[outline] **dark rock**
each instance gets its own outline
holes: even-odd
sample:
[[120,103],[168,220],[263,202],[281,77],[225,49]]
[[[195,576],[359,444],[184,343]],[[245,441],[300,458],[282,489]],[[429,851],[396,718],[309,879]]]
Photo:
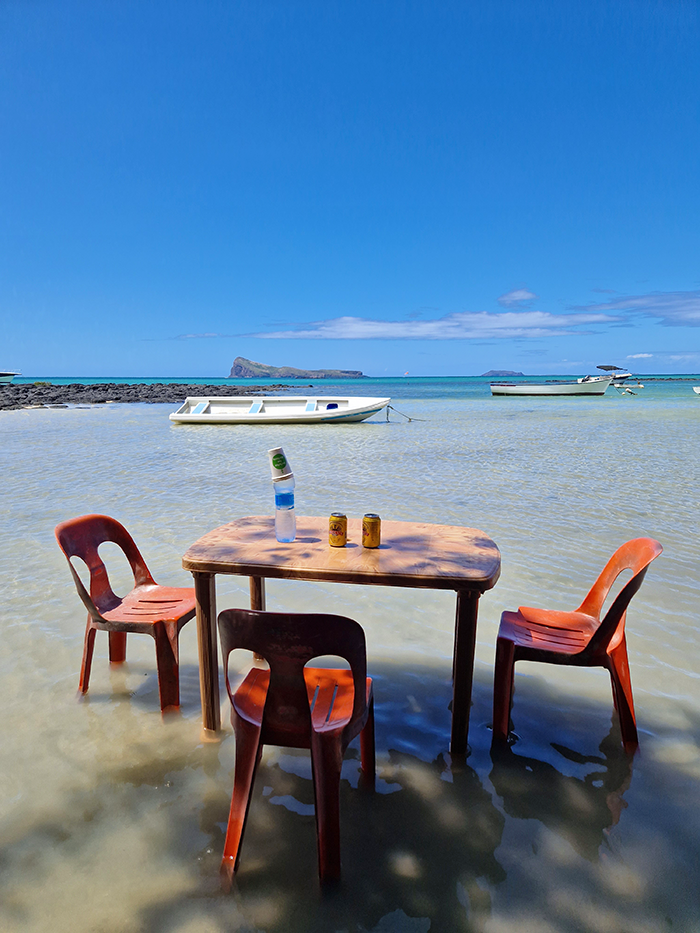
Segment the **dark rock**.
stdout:
[[111,403],[144,403],[181,404],[187,396],[242,396],[275,394],[290,387],[282,384],[268,386],[250,385],[245,386],[182,384],[126,384],[104,383],[89,385],[76,383],[65,385],[10,384],[0,386],[0,410],[14,410],[36,405],[40,407],[49,406],[90,405]]

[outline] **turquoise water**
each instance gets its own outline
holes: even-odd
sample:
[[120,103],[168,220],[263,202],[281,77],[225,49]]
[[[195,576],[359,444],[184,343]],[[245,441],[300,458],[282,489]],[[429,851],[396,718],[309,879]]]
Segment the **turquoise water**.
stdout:
[[[215,933],[226,931],[540,931],[700,930],[700,899],[697,892],[700,780],[700,665],[698,533],[700,401],[690,383],[650,383],[635,396],[567,399],[490,398],[485,380],[352,380],[353,394],[391,395],[395,407],[421,420],[314,426],[174,426],[166,418],[173,406],[140,404],[0,412],[2,591],[0,759],[2,866],[0,924],[2,930]],[[370,672],[375,680],[379,782],[374,797],[358,789],[359,750],[352,745],[344,767],[341,797],[343,886],[327,898],[318,896],[310,767],[306,753],[268,748],[261,764],[235,892],[219,893],[218,870],[231,792],[234,744],[230,730],[219,745],[201,744],[195,627],[190,622],[181,633],[181,718],[161,722],[152,640],[130,635],[127,666],[110,671],[104,637],[98,641],[88,700],[75,700],[85,616],[52,533],[57,521],[94,510],[114,515],[130,529],[159,582],[187,586],[180,555],[204,532],[234,518],[273,510],[266,450],[282,445],[295,471],[297,508],[301,514],[377,512],[385,518],[472,525],[493,536],[503,555],[503,577],[480,603],[469,758],[464,768],[454,767],[447,753],[454,598],[446,593],[269,581],[269,609],[320,610],[352,615],[366,630]],[[524,604],[574,608],[615,546],[639,534],[657,537],[665,547],[628,612],[628,639],[641,747],[631,764],[622,753],[605,672],[521,664],[516,673],[514,724],[519,738],[508,755],[491,757],[490,730],[494,644],[501,611]],[[247,582],[229,578],[218,581],[218,608],[248,604]],[[127,588],[126,569],[116,563],[117,591]]]

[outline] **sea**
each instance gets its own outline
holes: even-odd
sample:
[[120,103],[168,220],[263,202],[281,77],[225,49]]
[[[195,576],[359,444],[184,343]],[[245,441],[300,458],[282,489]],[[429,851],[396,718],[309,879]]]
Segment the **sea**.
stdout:
[[[610,388],[604,397],[492,398],[485,378],[369,378],[338,383],[290,382],[292,393],[390,396],[392,409],[358,425],[174,425],[167,417],[174,404],[109,404],[0,412],[1,513],[0,929],[13,933],[310,933],[399,933],[573,931],[656,933],[700,931],[700,547],[700,397],[691,391],[700,375],[640,377],[632,395]],[[180,637],[181,713],[162,721],[152,638],[129,635],[126,665],[109,668],[106,636],[98,633],[89,694],[76,697],[86,614],[52,533],[57,522],[94,511],[114,516],[129,529],[159,583],[189,586],[180,558],[207,531],[244,515],[273,513],[267,449],[282,445],[295,473],[298,514],[375,513],[386,519],[472,526],[491,536],[502,552],[502,578],[480,601],[468,758],[453,762],[448,751],[455,599],[449,592],[268,580],[268,609],[348,614],[364,627],[375,694],[378,777],[374,794],[361,786],[357,742],[347,750],[341,781],[342,884],[329,891],[318,889],[311,767],[306,751],[267,747],[259,769],[234,889],[222,894],[218,875],[232,787],[235,750],[227,702],[222,705],[223,737],[218,743],[202,739],[195,622],[187,623]],[[632,759],[623,753],[607,672],[522,662],[516,666],[512,746],[498,754],[490,748],[494,653],[500,614],[521,605],[573,610],[617,546],[636,536],[653,536],[664,546],[627,613],[627,640],[641,746]],[[32,377],[17,382],[155,382],[263,384],[257,380]],[[249,605],[248,580],[218,577],[217,608]],[[113,545],[102,548],[117,593],[131,588],[127,566]],[[248,662],[237,657],[230,674],[235,681]]]

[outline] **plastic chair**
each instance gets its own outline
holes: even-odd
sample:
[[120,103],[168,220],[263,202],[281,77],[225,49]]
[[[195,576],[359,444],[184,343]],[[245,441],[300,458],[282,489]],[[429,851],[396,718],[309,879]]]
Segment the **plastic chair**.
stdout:
[[[79,517],[59,524],[55,530],[57,541],[67,559],[79,595],[88,612],[79,688],[82,694],[87,693],[90,675],[96,630],[109,632],[109,659],[112,664],[122,663],[126,657],[126,636],[128,632],[150,634],[155,640],[161,710],[179,707],[179,663],[178,638],[181,627],[195,615],[194,589],[165,587],[156,584],[131,536],[119,522],[109,516],[94,514]],[[112,590],[106,568],[98,552],[99,545],[111,541],[122,549],[132,569],[135,586],[124,598],[117,597]],[[89,594],[72,563],[72,558],[81,558],[90,571],[90,590]]]
[[[493,740],[507,742],[512,704],[515,661],[526,660],[585,667],[603,667],[609,671],[612,683],[613,699],[619,718],[624,747],[629,752],[637,748],[638,740],[625,635],[625,623],[628,604],[641,585],[650,563],[663,552],[661,545],[650,537],[629,540],[614,553],[578,609],[572,612],[554,611],[520,606],[517,612],[506,611],[502,615],[497,639],[494,684]],[[600,616],[604,602],[615,580],[626,569],[634,574],[617,596],[601,622]]]
[[[373,786],[375,774],[374,723],[372,680],[366,676],[365,634],[359,624],[349,618],[333,615],[289,614],[233,609],[223,611],[218,619],[227,689],[231,703],[231,718],[236,740],[234,786],[221,869],[222,886],[228,890],[238,865],[256,770],[265,744],[310,749],[314,788],[319,869],[321,882],[336,880],[340,877],[339,785],[343,755],[350,741],[360,733],[362,769],[366,782]],[[229,682],[228,661],[232,649],[246,648],[266,660],[270,670],[253,666],[234,693]],[[310,659],[331,654],[348,660],[350,671],[304,667]]]

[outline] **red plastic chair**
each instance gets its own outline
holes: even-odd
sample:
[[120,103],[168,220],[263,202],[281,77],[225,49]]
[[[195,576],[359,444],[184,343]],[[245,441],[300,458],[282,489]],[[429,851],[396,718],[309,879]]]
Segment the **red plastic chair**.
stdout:
[[[131,536],[119,522],[109,516],[93,514],[79,517],[59,524],[55,530],[57,541],[67,559],[79,595],[88,612],[79,688],[81,693],[87,694],[96,632],[100,630],[109,632],[109,657],[112,664],[122,663],[126,657],[126,636],[128,632],[150,634],[155,640],[161,710],[179,707],[179,665],[178,638],[181,627],[195,615],[194,589],[165,587],[156,584]],[[134,575],[134,588],[123,598],[116,596],[111,588],[106,568],[98,552],[99,545],[110,541],[122,548]],[[89,594],[71,561],[75,557],[82,559],[90,571],[90,590]]]
[[[366,676],[365,634],[359,624],[349,618],[332,615],[270,613],[239,609],[223,610],[218,619],[227,689],[231,703],[236,749],[234,786],[221,869],[222,885],[228,890],[239,863],[241,845],[250,803],[255,774],[265,744],[310,749],[314,788],[320,881],[337,880],[340,876],[339,786],[343,755],[350,741],[360,733],[362,770],[367,782],[373,785],[375,774],[374,723],[372,680]],[[246,648],[266,660],[270,669],[252,668],[234,694],[228,674],[228,657],[233,649]],[[351,670],[304,667],[310,659],[331,654],[347,659]]]
[[[493,740],[507,742],[512,704],[515,661],[527,660],[585,667],[604,667],[610,672],[614,704],[618,713],[624,747],[628,752],[636,749],[638,741],[625,635],[626,610],[631,599],[641,586],[650,563],[663,552],[661,545],[651,538],[638,538],[627,542],[614,553],[578,609],[572,612],[553,611],[520,606],[517,612],[506,611],[502,615],[497,639],[494,684]],[[633,575],[617,596],[601,623],[600,615],[605,600],[615,580],[624,570],[631,570]]]

